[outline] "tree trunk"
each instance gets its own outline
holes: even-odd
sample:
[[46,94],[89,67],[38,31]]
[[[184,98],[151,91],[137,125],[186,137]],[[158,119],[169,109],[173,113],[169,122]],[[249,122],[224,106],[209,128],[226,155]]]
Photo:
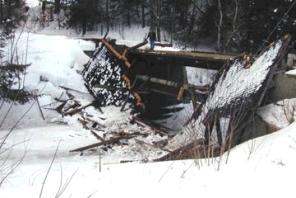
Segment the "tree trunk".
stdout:
[[105,7],[106,5],[106,20],[107,32],[109,32],[110,24],[109,8],[109,0],[106,0],[105,4],[106,2]]
[[4,13],[3,6],[3,2],[4,1],[0,0],[0,24],[2,24],[3,20],[3,11]]
[[149,1],[150,5],[149,11],[150,13],[150,26],[153,30],[155,27],[155,19],[154,6],[155,0],[151,0]]
[[237,30],[237,22],[238,18],[239,6],[239,0],[234,0],[235,2],[235,8],[233,17],[232,28],[232,32],[228,39],[227,40],[226,44],[225,45],[225,49],[227,49],[231,42],[231,41],[235,35]]
[[157,10],[156,23],[157,21],[156,27],[157,39],[160,43],[161,39],[161,34],[160,25],[160,21],[161,5],[161,0],[157,0]]
[[55,0],[55,14],[59,14],[60,12],[60,6],[61,8],[60,0]]
[[131,11],[127,10],[127,24],[129,28],[131,25],[130,12]]
[[141,8],[142,22],[142,27],[144,28],[146,26],[145,11],[145,4],[144,6],[145,0],[142,0]]
[[219,21],[217,25],[217,48],[220,52],[222,49],[222,33],[223,17],[223,13],[222,9],[221,0],[217,0],[218,2],[218,7],[219,17]]
[[238,16],[239,6],[239,0],[235,0],[235,11],[234,15],[232,28],[233,30],[231,31],[235,32],[236,31],[237,23]]
[[188,35],[192,35],[190,34],[192,33],[195,22],[196,8],[197,7],[195,2],[193,2],[193,7],[191,15],[190,23],[188,31]]

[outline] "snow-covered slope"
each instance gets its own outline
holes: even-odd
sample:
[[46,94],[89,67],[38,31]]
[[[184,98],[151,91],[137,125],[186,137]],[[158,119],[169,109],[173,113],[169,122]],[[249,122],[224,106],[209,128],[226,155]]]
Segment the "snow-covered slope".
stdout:
[[[93,49],[95,45],[91,42],[87,42],[82,40],[70,39],[64,36],[52,36],[29,33],[17,33],[13,45],[9,42],[5,49],[5,53],[6,57],[11,57],[11,54],[15,53],[15,61],[23,64],[27,63],[32,64],[28,67],[26,75],[22,77],[22,83],[26,89],[39,95],[39,101],[41,106],[55,102],[54,98],[59,98],[65,90],[59,87],[64,86],[78,90],[84,93],[88,93],[84,85],[82,76],[80,74],[83,68],[83,64],[87,63],[89,59],[83,52],[83,50]],[[7,128],[11,127],[21,116],[30,106],[32,104],[20,105],[15,105],[11,108],[11,104],[6,103],[0,110],[0,120],[2,121],[7,112],[9,112],[8,116],[1,125],[2,127]],[[33,125],[39,125],[43,122],[36,104],[34,104],[32,109],[23,121],[21,126],[31,127]],[[52,117],[52,112],[45,112],[49,119]],[[87,94],[85,94],[86,99],[93,99]]]
[[60,192],[65,186],[65,190],[61,197],[71,197],[75,198],[88,197],[126,197],[194,197],[198,196],[203,197],[269,197],[294,197],[294,184],[293,180],[296,176],[295,168],[296,164],[296,123],[274,134],[249,141],[233,149],[230,153],[228,161],[226,164],[227,153],[221,158],[202,160],[193,160],[144,164],[133,163],[125,164],[116,164],[108,163],[107,156],[87,156],[71,155],[66,151],[77,143],[70,145],[68,140],[81,133],[72,131],[66,127],[58,127],[40,128],[16,131],[15,141],[30,139],[35,141],[18,145],[13,148],[8,161],[12,163],[18,160],[25,153],[25,159],[0,189],[0,197],[38,197],[53,154],[60,140],[59,150],[46,182],[43,193],[44,197],[54,197],[61,187]]

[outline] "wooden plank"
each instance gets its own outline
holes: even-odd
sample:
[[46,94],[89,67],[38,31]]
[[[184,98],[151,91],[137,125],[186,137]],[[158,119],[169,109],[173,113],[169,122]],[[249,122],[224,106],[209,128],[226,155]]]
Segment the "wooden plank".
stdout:
[[195,52],[187,51],[172,51],[152,50],[147,50],[138,49],[131,52],[135,54],[140,54],[148,56],[156,56],[171,57],[171,56],[175,57],[184,58],[188,58],[198,60],[210,61],[221,62],[225,62],[233,59],[238,56],[242,56],[239,54],[231,54],[221,53],[211,52],[193,51]]
[[121,140],[125,140],[133,138],[137,136],[137,135],[132,134],[130,135],[125,136],[121,137],[113,138],[112,139],[97,143],[93,144],[83,147],[78,148],[70,151],[71,152],[80,152],[91,149],[92,148],[93,148],[104,145],[112,144],[116,143]]
[[108,50],[118,59],[123,61],[128,68],[132,67],[131,66],[130,62],[128,60],[125,55],[126,53],[127,52],[123,52],[122,56],[111,44],[110,45],[106,39],[102,39],[101,41]]

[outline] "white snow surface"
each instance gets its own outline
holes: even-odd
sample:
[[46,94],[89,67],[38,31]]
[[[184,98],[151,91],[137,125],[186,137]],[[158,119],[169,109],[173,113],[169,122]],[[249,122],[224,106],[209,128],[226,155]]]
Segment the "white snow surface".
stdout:
[[262,107],[258,109],[257,113],[265,123],[269,126],[270,130],[275,131],[282,129],[290,125],[294,120],[294,115],[296,111],[296,99],[284,99],[286,100],[279,101],[275,103]]
[[296,69],[292,69],[294,70],[291,70],[287,72],[286,73],[286,74],[295,78],[296,74]]
[[94,43],[76,39],[70,39],[64,36],[51,36],[39,34],[27,33],[18,33],[16,36],[17,44],[14,43],[12,47],[10,42],[6,49],[6,53],[7,57],[10,57],[11,51],[10,49],[15,49],[12,51],[17,53],[18,62],[32,64],[28,68],[24,86],[31,90],[36,89],[40,90],[44,88],[45,83],[40,81],[41,77],[47,81],[43,94],[51,93],[60,94],[57,90],[52,90],[52,87],[64,86],[68,86],[74,89],[77,89],[81,91],[85,91],[82,78],[78,72],[82,70],[84,64],[88,62],[89,58],[83,53],[83,49],[94,48]]
[[[91,196],[92,197],[157,197],[161,196],[170,197],[217,197],[223,196],[232,197],[255,197],[295,197],[293,180],[296,176],[295,168],[296,164],[296,122],[292,125],[276,133],[247,142],[233,149],[230,154],[227,162],[227,153],[221,158],[154,163],[143,164],[139,163],[117,164],[110,163],[107,155],[103,154],[101,158],[97,155],[80,155],[67,153],[69,149],[88,139],[82,131],[74,131],[68,127],[58,126],[21,130],[16,130],[6,145],[6,149],[16,143],[21,143],[11,148],[6,163],[7,167],[23,157],[22,162],[0,189],[0,197],[38,197],[40,193],[42,184],[56,148],[60,141],[58,152],[45,184],[42,197],[51,197],[61,193],[61,197],[69,197],[78,198]],[[80,141],[74,139],[78,136]]]
[[[55,102],[53,98],[58,98],[65,93],[65,90],[60,88],[60,86],[68,87],[80,91],[84,100],[92,100],[92,97],[88,93],[84,85],[83,79],[79,72],[83,69],[83,64],[87,63],[89,59],[83,52],[84,49],[94,48],[94,43],[76,39],[70,39],[64,36],[51,36],[24,32],[22,33],[17,33],[14,42],[10,41],[4,50],[6,57],[10,57],[13,53],[18,54],[14,56],[15,62],[23,64],[27,63],[32,64],[28,67],[26,75],[21,77],[22,83],[26,89],[39,95],[40,95],[39,100],[41,106]],[[22,127],[29,127],[33,125],[40,125],[45,124],[40,117],[40,113],[36,102],[32,102],[31,104],[21,105],[13,105],[6,102],[0,110],[1,123],[7,111],[8,112],[8,116],[0,126],[0,128],[7,128],[12,126],[11,124],[16,122],[27,109],[32,105],[33,105],[32,109],[19,126]],[[44,112],[47,119],[48,120],[56,116],[51,110],[47,112]]]
[[26,4],[30,7],[35,7],[39,5],[39,0],[26,0]]

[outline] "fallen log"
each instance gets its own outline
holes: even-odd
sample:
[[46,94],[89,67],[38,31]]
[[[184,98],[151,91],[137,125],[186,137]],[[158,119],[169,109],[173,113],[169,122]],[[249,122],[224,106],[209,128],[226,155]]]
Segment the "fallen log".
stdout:
[[72,91],[83,94],[87,94],[89,93],[82,92],[78,90],[71,88],[63,86],[58,86],[61,88],[67,91]]
[[102,142],[105,142],[105,139],[100,136],[93,130],[91,130],[91,132],[96,138],[98,140]]
[[84,106],[77,108],[75,108],[64,113],[65,116],[69,115],[72,116],[80,112],[86,108],[93,105],[95,103],[93,102],[90,103]]

